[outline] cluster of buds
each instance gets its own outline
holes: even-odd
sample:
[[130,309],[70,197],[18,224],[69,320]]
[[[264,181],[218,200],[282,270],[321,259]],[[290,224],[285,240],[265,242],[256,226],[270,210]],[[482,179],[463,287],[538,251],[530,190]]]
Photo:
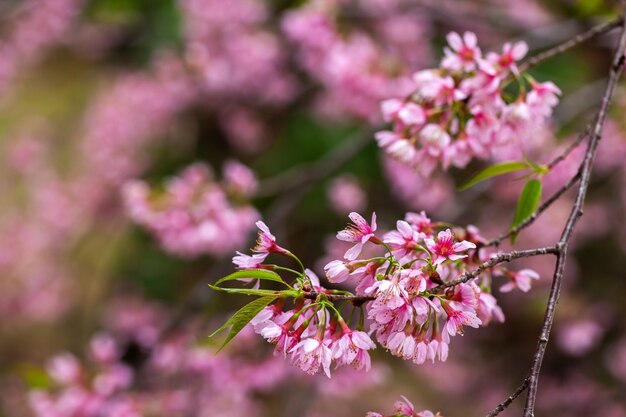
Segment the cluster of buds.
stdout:
[[[490,52],[483,57],[474,34],[467,31],[463,36],[453,32],[447,36],[449,47],[444,50],[445,54],[439,68],[420,71],[413,75],[414,93],[403,99],[390,99],[382,102],[382,110],[385,120],[392,123],[393,130],[377,132],[376,137],[380,147],[393,157],[416,168],[420,172],[428,176],[439,163],[446,169],[452,165],[463,169],[473,157],[484,159],[491,157],[495,152],[512,153],[511,149],[525,149],[546,126],[553,109],[558,102],[559,89],[551,82],[538,83],[527,73],[521,74],[516,63],[525,56],[528,49],[526,43],[505,44],[501,53]],[[514,81],[518,87],[511,86]]]
[[[294,254],[279,245],[267,226],[258,221],[259,238],[251,256],[238,252],[233,261],[240,271],[219,280],[214,289],[263,297],[245,307],[236,314],[239,318],[246,316],[256,332],[275,345],[275,352],[286,357],[306,372],[313,374],[322,370],[330,377],[331,364],[353,366],[358,369],[370,369],[369,351],[377,347],[370,336],[374,334],[378,343],[395,356],[421,364],[427,361],[446,360],[451,336],[463,333],[466,326],[477,328],[493,320],[504,321],[504,315],[491,291],[492,276],[498,275],[510,278],[503,290],[518,286],[526,291],[535,273],[529,270],[514,272],[500,266],[484,267],[492,254],[480,246],[484,241],[475,227],[452,230],[444,224],[434,223],[423,213],[407,213],[405,220],[397,221],[397,229],[378,236],[375,213],[370,223],[357,213],[350,213],[351,224],[337,234],[337,238],[354,244],[345,254],[343,259],[330,261],[325,267],[325,274],[331,283],[351,282],[355,287],[355,292],[324,288],[315,274],[306,268]],[[302,271],[264,262],[271,253],[295,259]],[[249,281],[259,279],[253,288],[224,288],[216,286],[225,281],[238,280]],[[289,288],[281,292],[257,288],[261,280],[278,281]],[[375,245],[380,255],[365,259],[358,259],[365,244]],[[465,273],[480,267],[487,270],[466,280],[454,282]],[[348,321],[342,315],[342,306],[352,305]],[[293,281],[284,280],[277,272],[293,274]],[[359,319],[356,325],[349,324],[358,309]]]
[[257,181],[254,175],[248,168],[237,162],[230,161],[225,164],[222,182],[216,182],[209,167],[205,164],[197,163],[186,168],[177,176],[170,179],[165,185],[163,190],[151,189],[149,185],[142,181],[131,181],[124,187],[124,196],[127,209],[132,219],[155,235],[165,250],[176,255],[190,257],[205,254],[221,256],[244,244],[260,215],[247,201],[256,188]]

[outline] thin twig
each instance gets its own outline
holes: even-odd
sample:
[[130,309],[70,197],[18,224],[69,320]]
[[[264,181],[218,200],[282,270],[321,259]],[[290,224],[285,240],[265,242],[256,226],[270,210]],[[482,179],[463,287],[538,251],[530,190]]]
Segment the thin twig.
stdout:
[[520,251],[514,251],[495,254],[487,261],[479,265],[474,269],[463,274],[457,279],[440,285],[429,290],[430,291],[435,292],[461,284],[475,278],[484,271],[499,264],[509,262],[513,260],[523,258],[549,254],[556,254],[558,251],[558,246],[552,246]]
[[[549,296],[545,315],[535,354],[534,354],[529,377],[528,393],[524,411],[524,417],[534,417],[536,399],[539,377],[544,356],[551,330],[559,297],[561,284],[563,279],[568,245],[577,223],[583,214],[583,208],[589,184],[594,159],[608,112],[609,106],[624,66],[624,53],[626,49],[626,24],[622,28],[618,46],[615,53],[610,71],[609,78],[587,150],[581,167],[580,182],[575,202],[567,221],[558,244],[559,250],[553,281]],[[626,7],[621,17],[626,20]]]
[[360,305],[366,302],[375,300],[377,296],[362,296],[346,294],[332,294],[322,293],[313,291],[311,292],[307,292],[304,294],[304,298],[314,300],[320,296],[324,296],[328,301],[335,302],[344,301],[348,301],[355,305]]
[[492,411],[485,417],[495,417],[503,411],[520,395],[527,389],[529,382],[529,378],[527,377],[514,393],[501,403]]
[[[482,247],[497,246],[504,240],[518,233],[529,226],[548,208],[555,202],[580,179],[582,169],[582,165],[575,175],[549,198],[543,203],[527,218],[520,224],[495,238],[485,243],[481,244]],[[589,124],[583,132],[561,153],[549,162],[545,167],[550,170],[565,159],[588,137],[591,132],[592,124]]]
[[622,25],[623,19],[619,18],[593,27],[587,31],[579,34],[568,40],[547,50],[535,55],[523,63],[519,68],[520,72],[526,72],[540,63],[557,55],[561,54],[578,45],[597,36],[607,33],[616,28]]
[[550,170],[554,168],[558,164],[568,157],[571,153],[573,151],[588,137],[591,132],[592,124],[589,124],[581,134],[579,134],[575,141],[568,145],[568,147],[561,153],[547,164],[546,163],[546,168]]
[[538,207],[539,208],[525,220],[517,226],[491,240],[481,245],[482,247],[497,246],[504,240],[518,233],[529,226],[547,209],[575,184],[577,183],[580,178],[581,172],[580,169],[574,176],[548,199]]
[[[475,268],[462,274],[459,278],[453,281],[439,285],[428,290],[430,293],[437,293],[448,288],[467,282],[479,276],[482,272],[499,264],[508,262],[517,259],[542,255],[558,253],[558,247],[556,246],[545,247],[521,251],[514,251],[496,254],[487,261],[480,264]],[[316,292],[307,292],[304,298],[311,299],[317,299],[318,296],[323,295],[330,301],[349,301],[355,304],[361,304],[366,302],[375,300],[377,296],[358,296],[347,294],[331,294]]]

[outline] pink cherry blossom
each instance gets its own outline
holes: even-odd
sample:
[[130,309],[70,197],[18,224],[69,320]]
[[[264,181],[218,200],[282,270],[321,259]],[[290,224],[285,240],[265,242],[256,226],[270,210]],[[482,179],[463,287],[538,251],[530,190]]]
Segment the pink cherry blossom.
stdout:
[[497,304],[496,298],[492,295],[481,291],[478,299],[477,314],[483,325],[487,325],[494,318],[500,322],[504,322],[505,318],[504,314],[502,310]]
[[344,215],[354,211],[363,210],[367,204],[367,195],[357,180],[354,176],[345,175],[334,179],[328,189],[327,195],[332,209],[339,214]]
[[354,222],[345,229],[337,233],[337,238],[340,240],[353,243],[357,243],[344,254],[345,258],[349,260],[354,260],[360,254],[364,244],[369,241],[377,242],[378,240],[374,233],[377,229],[375,212],[372,215],[371,225],[360,215],[355,212],[351,212],[348,217]]
[[447,318],[445,326],[445,330],[451,337],[458,333],[463,334],[462,326],[468,326],[476,328],[483,322],[477,317],[475,312],[466,310],[457,310],[447,303],[441,303],[447,315]]
[[446,38],[450,47],[444,49],[445,56],[442,61],[442,67],[455,71],[472,71],[476,66],[476,61],[481,58],[481,53],[480,49],[477,45],[477,38],[475,34],[471,32],[465,32],[462,38],[457,32],[450,32]]
[[245,196],[250,196],[255,192],[258,184],[255,174],[246,166],[234,160],[230,160],[225,163],[223,171],[224,185],[227,188]]
[[531,288],[532,280],[538,280],[540,277],[538,273],[530,269],[525,269],[515,272],[509,271],[506,276],[510,281],[500,287],[500,292],[509,292],[518,287],[522,292],[528,292]]
[[350,277],[350,270],[345,262],[341,260],[334,260],[327,264],[324,268],[325,273],[328,278],[330,282],[337,283],[343,282]]
[[400,220],[396,224],[396,229],[384,235],[383,240],[392,250],[392,254],[401,262],[410,254],[417,249],[419,244],[418,242],[422,237],[423,235],[411,226],[408,222]]
[[332,353],[330,349],[323,341],[316,338],[308,338],[301,341],[297,344],[289,351],[292,355],[292,360],[294,364],[298,366],[304,371],[312,375],[318,373],[321,368],[327,377],[331,378],[330,371],[330,366],[332,359]]
[[386,346],[390,353],[396,356],[406,359],[410,359],[414,356],[416,349],[417,343],[414,337],[410,334],[404,331],[400,331],[392,334],[387,342]]
[[528,51],[528,46],[525,42],[521,41],[513,44],[509,43],[505,43],[501,54],[491,53],[487,54],[487,59],[492,65],[497,66],[500,71],[511,71],[516,74],[518,73],[516,63],[525,57]]
[[561,93],[561,90],[552,82],[548,81],[543,83],[533,82],[531,84],[532,90],[528,93],[527,100],[529,107],[539,114],[544,116],[548,116],[552,113],[552,109],[557,105],[559,100],[558,97]]
[[433,264],[438,265],[442,263],[447,259],[452,260],[458,260],[467,257],[467,255],[459,255],[458,253],[466,251],[470,249],[475,249],[476,245],[467,241],[463,241],[454,243],[454,236],[449,228],[445,231],[439,232],[436,239],[425,239],[426,246],[431,252],[433,256]]
[[402,396],[400,400],[394,403],[394,409],[392,415],[384,415],[380,413],[376,412],[368,412],[366,417],[429,417],[441,417],[438,412],[435,416],[430,410],[424,410],[417,412],[414,406],[406,397]]
[[260,253],[254,254],[250,256],[237,251],[237,255],[232,258],[232,262],[236,265],[238,269],[255,269],[262,268],[264,261],[267,255]]
[[280,254],[286,254],[289,252],[287,250],[277,245],[275,236],[271,233],[267,225],[262,221],[257,221],[256,225],[259,229],[258,237],[256,246],[252,250],[258,253],[266,256],[273,253]]
[[336,359],[338,364],[351,365],[358,369],[364,369],[369,372],[371,365],[371,359],[367,351],[375,348],[376,346],[367,333],[360,331],[354,331],[350,329],[342,321],[342,330],[344,333],[338,340],[333,343],[333,358]]
[[53,379],[62,384],[68,384],[77,383],[81,376],[81,369],[79,361],[72,354],[64,353],[53,358],[48,365],[48,372]]

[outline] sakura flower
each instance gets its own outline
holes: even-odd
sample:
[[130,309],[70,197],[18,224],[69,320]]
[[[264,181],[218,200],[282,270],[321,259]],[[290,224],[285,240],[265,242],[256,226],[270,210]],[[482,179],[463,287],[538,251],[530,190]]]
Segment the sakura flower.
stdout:
[[442,67],[455,71],[470,71],[476,68],[476,61],[481,58],[481,53],[480,49],[477,45],[477,38],[475,34],[471,32],[465,32],[462,38],[457,32],[450,32],[446,38],[451,48],[445,48],[444,51],[445,55],[441,63]]
[[528,46],[525,42],[521,41],[513,44],[509,43],[505,43],[503,46],[503,50],[501,54],[491,53],[487,54],[487,60],[492,64],[497,66],[500,71],[504,71],[509,70],[516,74],[518,73],[516,62],[520,61],[528,53]]
[[383,240],[392,250],[392,254],[402,263],[403,258],[413,252],[418,246],[418,241],[423,235],[415,230],[408,222],[400,220],[396,222],[396,229],[388,233],[384,236]]
[[123,389],[127,387],[131,384],[133,377],[133,373],[131,369],[125,365],[115,364],[110,367],[96,377],[93,382],[95,391],[99,394],[105,396],[111,395],[115,391]]
[[259,254],[266,256],[272,253],[285,254],[290,253],[285,249],[277,245],[275,236],[271,233],[267,225],[262,221],[257,221],[256,224],[260,231],[258,235],[257,244],[253,250]]
[[292,361],[304,371],[312,375],[317,373],[322,368],[327,377],[331,378],[330,371],[330,366],[332,359],[332,353],[328,346],[321,340],[317,338],[308,338],[301,341],[293,347],[290,351],[292,354]]
[[327,264],[324,268],[325,273],[328,278],[330,282],[337,283],[343,282],[350,277],[350,271],[345,261],[338,260],[334,260]]
[[454,243],[454,236],[449,228],[445,231],[439,232],[436,239],[426,239],[424,240],[429,250],[433,256],[433,262],[436,266],[442,263],[447,259],[454,260],[452,261],[468,257],[466,255],[460,255],[457,253],[476,248],[476,244],[466,241]]
[[78,382],[81,376],[81,368],[80,363],[76,358],[76,357],[69,353],[64,353],[53,358],[48,365],[48,372],[53,379],[62,384],[73,384]]
[[337,233],[337,238],[340,240],[353,243],[357,243],[345,253],[344,257],[349,260],[355,260],[360,253],[364,244],[368,241],[379,242],[374,233],[377,229],[375,212],[372,215],[371,226],[360,214],[353,212],[348,215],[354,224],[351,224],[345,229]]
[[421,130],[420,135],[421,142],[429,154],[434,157],[439,156],[444,148],[450,144],[451,139],[447,132],[439,125],[435,124],[428,124]]
[[265,259],[267,255],[261,253],[253,254],[252,256],[244,254],[238,251],[237,250],[237,255],[232,258],[232,262],[236,265],[238,269],[255,269],[262,268],[262,264]]
[[255,175],[248,167],[234,160],[230,160],[225,163],[223,171],[223,176],[226,188],[246,196],[252,195],[256,190],[258,183]]
[[431,70],[424,70],[414,74],[413,79],[416,85],[416,89],[417,95],[427,100],[432,101],[438,106],[449,105],[456,101],[464,99],[467,95],[461,90],[456,88],[455,83],[453,78],[448,76],[444,77],[435,71]]
[[408,298],[408,293],[399,282],[400,277],[397,274],[388,279],[377,281],[364,292],[367,294],[376,294],[378,300],[379,300],[390,308],[397,308],[406,303],[406,299]]
[[407,293],[411,295],[417,295],[425,290],[427,285],[426,279],[424,273],[421,269],[404,269],[400,271],[400,283]]
[[412,358],[415,352],[416,346],[416,341],[414,337],[410,334],[408,334],[404,331],[400,331],[392,334],[388,341],[386,346],[389,350],[392,355],[406,359]]
[[552,110],[558,103],[558,97],[561,93],[561,91],[553,82],[546,82],[542,83],[532,82],[531,84],[532,90],[528,93],[526,101],[531,109],[541,115],[547,117],[552,114]]
[[336,359],[338,364],[352,365],[357,369],[364,369],[369,372],[371,365],[371,360],[367,350],[374,349],[376,346],[367,333],[360,331],[354,331],[348,328],[342,320],[342,327],[343,335],[333,345],[333,358]]
[[421,125],[426,121],[426,115],[424,109],[420,106],[414,103],[409,102],[404,105],[398,112],[398,119],[406,125],[408,126]]
[[476,309],[478,302],[478,294],[480,293],[480,289],[474,284],[460,284],[455,286],[452,294],[450,298],[450,302],[454,308],[467,311],[471,311]]
[[517,287],[523,292],[528,292],[531,288],[532,280],[537,280],[540,278],[538,273],[532,270],[528,269],[524,269],[516,272],[507,271],[507,276],[511,281],[500,287],[500,292],[509,292]]
[[449,337],[448,333],[442,333],[440,328],[438,322],[435,323],[431,337],[431,341],[429,345],[429,349],[428,356],[433,363],[436,358],[443,362],[447,360],[449,348],[448,341],[449,343]]
[[404,104],[404,101],[399,99],[390,99],[384,100],[381,104],[381,111],[383,115],[383,119],[387,122],[390,122],[394,120],[398,117],[398,113],[402,108]]
[[445,326],[445,330],[449,335],[453,336],[458,333],[463,334],[462,326],[469,326],[477,328],[482,322],[473,311],[466,311],[458,310],[450,306],[450,303],[441,303],[448,317]]
[[588,319],[582,319],[561,325],[557,330],[557,343],[562,350],[573,356],[583,356],[598,345],[602,340],[604,330],[600,324],[595,321]]
[[496,298],[492,295],[481,291],[478,300],[477,315],[484,325],[486,325],[494,318],[500,322],[504,322],[505,320],[504,314],[501,308],[497,304]]
[[397,401],[394,405],[394,410],[393,415],[387,416],[377,412],[368,412],[366,417],[441,417],[438,412],[436,415],[431,412],[432,411],[424,410],[416,412],[414,406],[406,397],[402,396],[400,401]]
[[428,234],[432,234],[432,226],[431,221],[423,210],[419,213],[411,213],[413,212],[406,213],[405,218],[406,221],[413,226],[416,227],[417,231],[423,233]]
[[267,306],[260,311],[250,322],[250,324],[254,329],[256,333],[262,334],[264,338],[268,338],[262,333],[265,328],[269,327],[273,329],[277,326],[272,319],[275,317],[276,313],[274,306]]
[[91,359],[96,362],[103,363],[110,363],[119,357],[120,353],[117,345],[114,339],[110,336],[106,334],[100,334],[93,337],[90,342],[90,349],[89,354]]
[[414,406],[406,397],[402,396],[402,399],[398,401],[394,404],[394,412],[397,414],[403,415],[414,416],[415,414],[415,410]]

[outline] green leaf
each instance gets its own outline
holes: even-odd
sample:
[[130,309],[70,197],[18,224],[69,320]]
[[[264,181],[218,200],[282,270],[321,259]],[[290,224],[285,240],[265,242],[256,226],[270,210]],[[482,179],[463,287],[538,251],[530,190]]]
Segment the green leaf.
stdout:
[[39,368],[32,365],[24,365],[20,367],[20,372],[29,388],[34,389],[48,389],[54,386],[54,383],[51,378],[44,369]]
[[[542,190],[542,183],[536,179],[530,179],[524,186],[519,197],[516,209],[514,220],[511,228],[514,228],[522,223],[534,213],[538,207],[541,200]],[[511,238],[513,244],[517,235],[515,233]]]
[[282,293],[280,291],[264,289],[244,288],[228,288],[218,287],[214,285],[209,284],[209,287],[213,289],[213,290],[225,292],[231,294],[239,294],[257,296],[278,296]]
[[224,325],[210,335],[209,337],[212,337],[223,330],[230,326],[231,328],[229,333],[225,340],[218,350],[218,352],[222,350],[256,315],[264,308],[279,297],[275,295],[273,296],[267,296],[259,298],[249,303],[236,312]]
[[216,286],[223,282],[241,279],[254,279],[272,281],[279,282],[284,284],[288,286],[280,276],[275,272],[263,269],[253,269],[251,270],[243,270],[235,272],[227,276],[222,278],[215,283]]
[[507,161],[496,164],[490,166],[486,168],[473,177],[466,183],[459,188],[459,191],[463,191],[484,180],[497,176],[512,172],[528,169],[528,165],[523,162],[517,161]]

